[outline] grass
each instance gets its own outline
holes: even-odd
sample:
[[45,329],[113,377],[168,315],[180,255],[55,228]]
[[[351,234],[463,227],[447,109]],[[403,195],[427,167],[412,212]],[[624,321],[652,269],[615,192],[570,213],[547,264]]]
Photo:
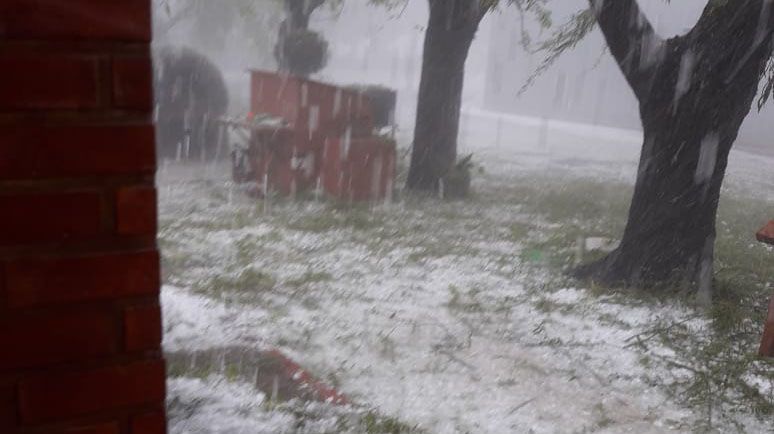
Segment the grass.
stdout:
[[[506,185],[481,191],[468,201],[451,203],[433,199],[419,201],[409,198],[389,209],[350,207],[339,204],[314,205],[279,202],[265,215],[260,204],[229,210],[228,218],[162,219],[161,241],[166,281],[177,279],[207,295],[217,297],[248,293],[272,309],[276,298],[298,295],[307,309],[316,308],[318,302],[311,291],[323,293],[341,276],[314,264],[315,252],[341,245],[364,246],[373,258],[381,258],[402,249],[396,260],[406,266],[433,266],[433,260],[457,256],[465,260],[491,258],[491,273],[523,279],[529,296],[495,304],[475,287],[450,285],[445,308],[456,317],[488,320],[487,315],[507,315],[508,304],[529,303],[540,313],[569,312],[574,306],[553,300],[549,295],[557,289],[578,286],[562,272],[576,264],[578,238],[596,236],[614,239],[622,234],[632,187],[626,184],[586,179],[536,178],[517,177]],[[764,378],[774,372],[774,365],[755,356],[774,274],[774,254],[753,240],[753,232],[771,217],[772,206],[740,195],[723,195],[718,217],[715,270],[716,299],[708,312],[698,310],[690,317],[704,325],[655,320],[648,332],[631,341],[640,352],[639,363],[655,370],[666,365],[669,378],[649,378],[645,380],[665,390],[700,417],[693,429],[704,433],[736,422],[740,413],[765,420],[774,416],[774,396],[762,396],[749,384],[752,374]],[[188,254],[185,245],[203,232],[230,231],[256,225],[257,218],[272,230],[264,235],[249,235],[233,240],[223,254],[229,264],[228,273],[185,278],[184,271],[218,260],[218,253],[204,252],[201,257]],[[586,293],[604,303],[643,307],[671,305],[693,310],[693,302],[685,296],[621,288],[604,288],[591,284]],[[364,416],[359,432],[413,432],[412,428],[389,418]],[[627,330],[632,325],[613,314],[600,314],[591,319]],[[377,343],[382,358],[395,358],[397,344],[387,337]],[[305,265],[291,277],[279,277],[273,270],[285,262]],[[514,248],[498,254],[486,250],[491,240],[505,240]],[[304,251],[281,250],[286,239],[304,238]],[[566,348],[573,343],[547,337],[539,344]],[[601,413],[597,421],[600,429],[614,423],[607,414]],[[604,253],[592,251],[582,258],[589,262]],[[655,346],[671,350],[669,357],[651,350]],[[495,217],[485,214],[494,208],[499,212]],[[214,200],[229,200],[221,193]],[[207,376],[206,371],[187,375]]]
[[[262,406],[257,408],[250,406],[237,409],[237,413],[247,416],[255,412],[277,412],[291,417],[298,432],[307,432],[303,428],[323,422],[329,424],[332,417],[335,422],[335,433],[378,434],[423,434],[423,430],[392,417],[385,416],[376,410],[355,404],[341,407],[322,403],[311,404],[303,398],[297,398],[288,400],[273,401],[269,399],[264,400]],[[255,383],[257,372],[256,367],[266,362],[258,352],[233,347],[204,351],[167,353],[167,376],[172,379],[181,378],[195,378],[205,381],[215,379],[232,383]],[[206,404],[206,400],[197,398],[188,401],[176,395],[167,401],[167,410],[170,421],[188,419]],[[271,369],[264,367],[263,371]]]
[[556,311],[560,309],[561,305],[558,303],[548,298],[542,297],[534,305],[536,309],[542,312],[547,313]]
[[332,206],[322,212],[311,214],[305,214],[301,216],[290,220],[287,225],[288,229],[307,232],[321,233],[336,230],[350,229],[356,231],[367,231],[381,227],[385,224],[378,214],[370,213],[368,210],[361,207],[354,207],[350,209],[343,209],[340,207]]
[[[738,195],[723,195],[719,209],[715,259],[714,301],[707,313],[697,312],[696,317],[708,319],[709,327],[698,330],[685,324],[674,324],[663,321],[652,325],[657,331],[650,338],[674,351],[676,356],[660,360],[673,370],[689,375],[675,375],[665,383],[669,392],[686,406],[695,410],[701,416],[693,428],[697,432],[707,432],[717,429],[719,422],[735,425],[741,432],[745,428],[736,422],[736,414],[742,413],[757,417],[762,421],[774,419],[774,396],[763,396],[750,383],[751,375],[774,380],[774,362],[762,360],[756,355],[774,275],[774,259],[770,250],[754,241],[753,232],[773,216],[771,204]],[[556,229],[544,239],[531,239],[532,226],[520,223],[513,226],[511,232],[515,238],[524,237],[529,241],[521,256],[528,262],[562,271],[572,266],[577,236],[584,235],[619,237],[626,219],[630,188],[622,185],[590,181],[556,185],[545,179],[532,185],[528,183],[515,189],[514,200],[519,200],[532,212],[557,225]],[[669,303],[691,306],[694,300],[677,294],[656,294],[635,289],[591,287],[591,293],[598,296],[615,297],[617,303],[643,305]],[[545,312],[559,309],[556,303],[546,298],[538,298],[535,308]],[[654,363],[648,355],[649,343],[643,342],[643,363]],[[588,256],[584,259],[591,262],[603,254],[597,252],[597,256]]]
[[305,288],[315,283],[328,282],[334,279],[330,273],[324,272],[311,271],[307,271],[302,275],[296,278],[290,279],[285,282],[286,285],[298,288]]
[[469,289],[466,293],[462,293],[460,289],[453,285],[449,285],[450,298],[446,305],[449,310],[466,313],[480,313],[486,311],[482,305],[476,298],[477,289],[473,288]]
[[416,427],[410,426],[394,418],[386,418],[382,417],[372,412],[368,412],[363,419],[363,426],[366,434],[397,434],[418,433],[421,431]]
[[276,279],[269,273],[249,267],[235,274],[229,275],[215,275],[201,281],[194,287],[195,291],[202,294],[221,299],[233,294],[237,294],[254,298],[271,292],[276,286]]

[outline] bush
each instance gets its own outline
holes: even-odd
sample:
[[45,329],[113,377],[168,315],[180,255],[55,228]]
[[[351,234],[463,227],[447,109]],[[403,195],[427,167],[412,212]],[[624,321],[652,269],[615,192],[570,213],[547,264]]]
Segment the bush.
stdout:
[[[227,89],[222,75],[218,67],[203,55],[189,48],[183,47],[164,47],[154,52],[155,82],[155,100],[157,111],[157,152],[160,158],[175,158],[179,152],[178,147],[190,138],[190,147],[181,153],[183,159],[194,158],[209,159],[218,153],[219,136],[220,130],[215,120],[226,113],[229,101]],[[220,154],[226,156],[226,152]]]
[[317,32],[300,29],[289,30],[281,37],[281,41],[275,48],[275,56],[281,68],[285,69],[294,75],[305,77],[310,75],[320,70],[327,64],[328,54],[328,43]]
[[383,86],[373,85],[352,85],[350,88],[365,95],[368,98],[373,116],[374,126],[378,128],[388,127],[392,126],[395,122],[394,118],[397,101],[397,94],[395,90]]
[[458,160],[452,168],[443,179],[444,191],[443,197],[447,199],[462,199],[469,196],[474,165],[472,161],[472,153]]

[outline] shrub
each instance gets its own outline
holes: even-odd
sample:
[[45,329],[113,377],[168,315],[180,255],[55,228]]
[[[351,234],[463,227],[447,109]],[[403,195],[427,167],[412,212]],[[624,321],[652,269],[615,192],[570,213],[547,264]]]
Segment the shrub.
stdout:
[[458,160],[449,172],[443,177],[444,193],[444,198],[451,199],[462,199],[468,197],[470,193],[472,174],[474,167],[472,160],[472,153]]
[[[218,67],[205,56],[187,47],[163,47],[154,52],[155,81],[155,100],[157,111],[157,152],[160,158],[176,158],[179,151],[183,159],[194,158],[208,159],[218,154],[218,149],[220,129],[214,120],[226,113],[229,101],[227,88],[222,74]],[[189,148],[181,152],[178,147],[185,143],[190,138]]]
[[281,68],[288,70],[291,73],[298,76],[306,77],[320,70],[327,64],[328,52],[328,43],[317,32],[301,29],[295,29],[286,31],[275,48],[275,56]]

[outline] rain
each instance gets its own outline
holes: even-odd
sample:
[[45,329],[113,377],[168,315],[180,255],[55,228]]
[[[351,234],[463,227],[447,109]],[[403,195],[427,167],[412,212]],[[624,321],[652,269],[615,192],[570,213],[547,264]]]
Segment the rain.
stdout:
[[162,266],[163,350],[167,365],[167,421],[170,434],[305,433],[768,433],[774,429],[774,104],[771,100],[774,23],[771,0],[448,0],[152,0],[159,244]]

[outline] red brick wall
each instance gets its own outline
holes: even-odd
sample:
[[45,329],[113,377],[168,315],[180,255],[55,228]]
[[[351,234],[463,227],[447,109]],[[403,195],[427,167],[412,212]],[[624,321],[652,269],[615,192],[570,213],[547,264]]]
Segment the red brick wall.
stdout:
[[139,434],[164,434],[165,370],[160,350],[159,261],[156,245],[156,211],[154,134],[151,123],[150,0],[1,0],[0,5],[0,433]]

